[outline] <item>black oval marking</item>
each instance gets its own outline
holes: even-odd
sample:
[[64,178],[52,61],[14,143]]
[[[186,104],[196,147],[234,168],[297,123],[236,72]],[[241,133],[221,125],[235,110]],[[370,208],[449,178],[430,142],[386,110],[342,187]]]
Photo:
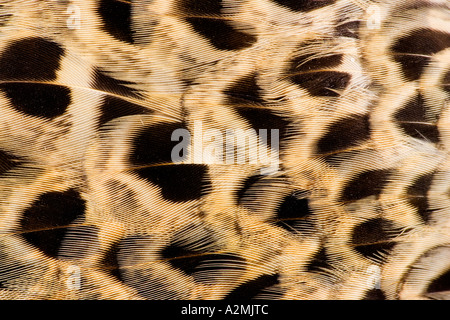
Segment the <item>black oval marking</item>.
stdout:
[[306,73],[290,76],[291,81],[302,88],[307,90],[311,95],[316,96],[336,97],[340,96],[340,93],[335,91],[341,91],[345,89],[348,85],[352,77],[351,75],[345,72],[331,71],[320,71],[316,72]]
[[97,11],[103,23],[103,29],[110,34],[115,38],[121,41],[127,42],[131,44],[134,42],[132,29],[131,26],[131,1],[109,0],[100,0],[98,6]]
[[301,192],[297,191],[293,193],[286,196],[282,201],[278,207],[276,213],[276,225],[290,232],[296,231],[302,231],[307,232],[313,229],[313,222],[306,219],[312,215],[312,211],[309,205],[309,199]]
[[426,291],[427,294],[443,292],[449,292],[450,290],[450,270],[448,270],[441,275],[439,276],[430,283]]
[[177,129],[187,129],[183,123],[160,123],[148,127],[143,130],[134,138],[130,161],[132,165],[138,167],[132,171],[140,177],[160,187],[163,197],[171,201],[179,202],[199,199],[202,195],[208,191],[210,187],[210,183],[206,165],[196,164],[179,164],[171,165],[172,161],[172,151],[176,145],[181,142],[171,140],[172,133]]
[[362,300],[386,300],[386,297],[383,291],[380,289],[372,288],[374,289],[367,290]]
[[178,9],[181,14],[193,15],[198,16],[213,16],[221,14],[222,4],[221,5],[222,0],[204,0],[200,1],[196,0],[182,0],[178,5]]
[[56,258],[60,247],[66,233],[66,229],[72,224],[74,220],[82,216],[85,210],[85,201],[76,190],[71,189],[63,192],[49,192],[42,195],[29,207],[24,211],[20,224],[20,231],[25,240],[42,251],[48,256]]
[[395,120],[400,121],[422,122],[426,121],[426,111],[425,100],[421,94],[418,94],[409,100],[405,104],[400,110],[395,113]]
[[[256,134],[260,137],[260,140],[265,142],[267,146],[277,149],[277,147],[283,147],[287,137],[291,134],[290,131],[291,122],[285,118],[274,113],[269,109],[258,107],[235,107],[234,110],[242,117],[249,122],[250,126],[254,129]],[[272,130],[278,130],[278,135],[279,141],[272,141]],[[260,130],[267,130],[263,139]],[[280,142],[277,144],[273,143],[275,142]]]
[[93,69],[93,76],[92,87],[97,90],[104,92],[112,93],[116,95],[135,98],[139,98],[140,96],[138,90],[132,88],[133,83],[131,82],[120,80],[112,77],[105,72],[98,69]]
[[2,150],[0,150],[0,176],[9,171],[20,165],[20,160],[18,157],[14,156],[9,153]]
[[370,124],[368,115],[355,115],[351,117],[342,119],[332,124],[327,130],[326,134],[320,138],[317,144],[317,154],[328,154],[346,150],[346,149],[357,146],[370,138]]
[[56,43],[37,37],[32,37],[12,42],[0,55],[0,80],[36,80],[51,81],[56,79],[56,73],[60,66],[60,62],[64,54],[64,49]]
[[394,114],[394,119],[398,122],[401,129],[408,135],[414,138],[423,140],[438,144],[440,138],[440,134],[436,124],[431,122],[427,117],[427,111],[425,101],[421,94],[417,94],[414,98],[410,99],[401,109]]
[[393,221],[381,218],[374,218],[360,224],[354,228],[351,238],[350,243],[358,253],[367,258],[376,260],[379,259],[378,254],[385,252],[389,252],[394,247],[396,243],[394,239],[403,232],[401,227]]
[[309,264],[307,266],[307,271],[310,272],[316,272],[321,273],[332,268],[325,248],[323,246],[313,257]]
[[64,86],[36,83],[4,83],[0,85],[0,91],[4,93],[10,100],[13,108],[22,113],[32,116],[52,119],[65,113],[71,102],[71,93],[70,89]]
[[157,186],[161,189],[162,196],[167,200],[175,202],[181,202],[194,200],[198,200],[210,190],[211,186],[208,173],[208,168],[206,165],[194,164],[179,164],[177,165],[166,165],[151,167],[147,167],[133,170],[139,177],[148,181]]
[[421,28],[413,31],[406,36],[400,38],[393,44],[391,48],[394,60],[401,65],[403,74],[408,81],[413,81],[419,79],[424,69],[430,60],[430,56],[449,47],[450,47],[450,34],[445,32],[425,28]]
[[257,73],[253,73],[239,79],[234,83],[223,91],[227,96],[227,103],[232,105],[251,104],[264,104],[264,100],[261,95],[262,89],[258,86],[257,81]]
[[384,187],[388,182],[389,177],[392,172],[391,170],[382,169],[378,170],[366,171],[361,173],[355,177],[346,184],[340,197],[339,201],[346,202],[356,201],[370,196],[376,196],[378,197],[381,193]]
[[335,3],[337,1],[335,0],[272,0],[276,3],[293,11],[307,12],[327,6]]
[[423,28],[421,28],[409,33],[408,35],[400,38],[393,44],[392,49],[393,53],[407,53],[414,54],[431,55],[438,52],[443,50],[450,46],[450,33],[448,33],[441,31]]
[[416,179],[412,185],[408,187],[407,191],[408,201],[410,204],[416,208],[417,212],[425,223],[429,221],[431,213],[430,209],[429,211],[428,199],[427,195],[429,190],[430,190],[433,179],[433,173],[432,173],[421,176]]
[[257,39],[256,37],[248,33],[240,31],[234,28],[222,19],[190,17],[185,19],[192,27],[194,31],[206,38],[216,49],[223,50],[240,50],[249,47],[255,43]]
[[289,74],[294,74],[302,72],[307,72],[313,70],[317,70],[330,69],[337,66],[342,62],[343,58],[343,54],[336,54],[314,58],[311,58],[316,54],[308,54],[306,55],[302,55],[295,58],[291,60],[290,65],[288,71]]
[[171,141],[171,138],[174,131],[178,129],[188,130],[184,123],[158,123],[147,127],[139,132],[139,134],[134,137],[131,151],[129,159],[130,163],[135,166],[146,166],[154,164],[168,163],[172,163],[172,151],[176,145],[180,143],[179,141]]
[[101,105],[100,111],[101,113],[98,122],[100,126],[116,118],[132,115],[145,114],[152,114],[153,111],[137,104],[133,103],[117,97],[113,96],[105,96]]
[[402,72],[404,76],[407,81],[413,81],[418,80],[421,76],[425,67],[429,64],[431,59],[429,57],[409,55],[405,54],[406,55],[399,55],[401,54],[395,56],[394,60],[399,63],[400,63],[402,68]]
[[[223,300],[243,300],[258,299],[258,295],[262,294],[269,288],[279,284],[279,274],[275,274],[271,275],[262,275],[239,286],[231,291]],[[277,294],[281,297],[283,294],[280,292]],[[275,295],[271,293],[271,297]]]

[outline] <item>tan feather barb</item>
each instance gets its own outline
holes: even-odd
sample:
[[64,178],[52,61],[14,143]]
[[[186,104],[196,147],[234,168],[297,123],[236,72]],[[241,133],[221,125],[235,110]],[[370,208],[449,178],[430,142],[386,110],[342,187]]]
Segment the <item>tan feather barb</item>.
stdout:
[[262,299],[450,299],[450,5],[444,0],[51,0],[0,0],[0,299]]

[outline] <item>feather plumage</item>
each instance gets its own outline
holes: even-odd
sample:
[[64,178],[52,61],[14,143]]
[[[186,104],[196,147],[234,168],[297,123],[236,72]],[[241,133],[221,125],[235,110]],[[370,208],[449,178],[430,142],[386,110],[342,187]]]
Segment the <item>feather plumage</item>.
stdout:
[[448,155],[450,12],[445,0],[370,1],[206,0],[68,1],[0,0],[0,299],[449,299],[450,237],[449,159]]

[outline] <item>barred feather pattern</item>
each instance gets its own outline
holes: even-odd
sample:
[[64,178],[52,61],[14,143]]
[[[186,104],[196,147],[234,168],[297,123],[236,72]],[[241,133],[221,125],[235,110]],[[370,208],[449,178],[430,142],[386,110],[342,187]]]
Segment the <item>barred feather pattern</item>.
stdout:
[[[231,299],[313,299],[450,299],[450,6],[447,0],[48,0],[0,0],[0,299]],[[226,161],[210,149],[227,132],[236,132],[238,139]],[[187,132],[194,143],[186,149],[182,163],[174,161],[175,132]],[[237,159],[238,152],[252,155],[264,152],[278,160],[276,170],[259,161]],[[273,148],[274,137],[263,139],[262,129],[278,131],[279,147]]]

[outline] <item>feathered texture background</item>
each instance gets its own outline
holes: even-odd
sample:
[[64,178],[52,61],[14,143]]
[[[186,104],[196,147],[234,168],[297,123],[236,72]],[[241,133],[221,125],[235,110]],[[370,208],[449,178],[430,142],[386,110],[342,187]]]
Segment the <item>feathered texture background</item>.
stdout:
[[[445,0],[13,0],[0,0],[0,299],[450,299],[450,6]],[[173,138],[174,131],[188,133],[190,139],[181,163],[172,160],[180,141]],[[231,131],[234,143],[225,148]]]

